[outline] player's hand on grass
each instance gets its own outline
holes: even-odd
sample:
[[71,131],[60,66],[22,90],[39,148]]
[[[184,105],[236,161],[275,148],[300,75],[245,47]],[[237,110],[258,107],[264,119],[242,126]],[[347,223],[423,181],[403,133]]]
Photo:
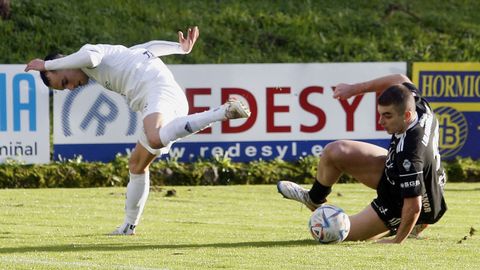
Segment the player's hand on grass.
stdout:
[[196,27],[190,28],[188,29],[187,34],[187,38],[184,37],[183,32],[179,31],[178,34],[179,38],[179,42],[183,50],[186,54],[190,53],[199,35],[199,30],[198,26],[194,26]]
[[33,59],[35,60],[31,60],[27,65],[25,69],[25,72],[27,72],[31,70],[41,71],[45,71],[45,61],[41,59]]

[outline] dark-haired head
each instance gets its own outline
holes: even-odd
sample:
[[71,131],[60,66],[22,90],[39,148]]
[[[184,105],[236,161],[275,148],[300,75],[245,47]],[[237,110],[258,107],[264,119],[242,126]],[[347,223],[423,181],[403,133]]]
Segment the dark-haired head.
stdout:
[[[43,82],[47,87],[51,87],[50,81],[49,80],[47,76],[47,72],[49,71],[41,71],[40,74],[40,76]],[[58,53],[50,53],[43,59],[46,61],[55,59],[63,57],[64,56]]]
[[377,108],[380,115],[379,124],[390,134],[399,134],[405,132],[410,124],[416,118],[415,101],[412,93],[405,85],[394,85],[385,90],[378,98],[378,104]]
[[394,85],[388,88],[379,96],[378,101],[378,105],[385,106],[394,105],[396,110],[399,114],[403,114],[407,111],[415,111],[415,101],[412,92],[405,86],[401,84],[397,84],[399,85]]

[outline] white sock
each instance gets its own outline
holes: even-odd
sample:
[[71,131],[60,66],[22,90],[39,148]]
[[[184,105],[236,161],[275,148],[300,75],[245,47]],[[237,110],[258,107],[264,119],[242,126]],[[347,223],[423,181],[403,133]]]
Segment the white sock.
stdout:
[[218,106],[220,107],[203,112],[189,115],[182,117],[177,118],[173,120],[164,126],[160,128],[159,135],[163,145],[166,146],[172,142],[198,132],[210,126],[213,122],[225,120],[225,106]]
[[136,174],[130,173],[130,178],[129,182],[127,186],[126,198],[125,211],[125,222],[130,224],[137,225],[146,203],[149,193],[150,180],[149,177],[149,173],[148,171],[144,174]]

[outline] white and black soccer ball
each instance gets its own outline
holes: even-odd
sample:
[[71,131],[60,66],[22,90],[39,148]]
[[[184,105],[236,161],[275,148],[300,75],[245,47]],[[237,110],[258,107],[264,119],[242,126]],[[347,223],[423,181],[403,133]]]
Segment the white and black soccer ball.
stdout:
[[314,211],[309,221],[309,229],[314,239],[323,244],[338,243],[344,240],[347,236],[350,230],[350,221],[348,215],[340,208],[333,205],[323,205]]

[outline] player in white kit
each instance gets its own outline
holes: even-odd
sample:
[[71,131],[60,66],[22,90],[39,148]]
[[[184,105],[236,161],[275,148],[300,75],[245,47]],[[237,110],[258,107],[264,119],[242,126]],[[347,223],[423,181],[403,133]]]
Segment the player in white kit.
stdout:
[[39,71],[43,81],[49,87],[60,90],[67,89],[73,90],[88,83],[92,80],[106,88],[125,96],[131,109],[142,113],[143,125],[143,131],[129,160],[130,179],[127,188],[124,223],[113,232],[114,235],[130,235],[134,234],[147,199],[149,192],[149,165],[159,155],[167,153],[172,143],[182,138],[195,133],[209,126],[214,122],[230,119],[245,118],[250,117],[250,111],[240,101],[233,99],[218,107],[204,112],[188,115],[188,104],[185,94],[174,78],[171,72],[158,56],[174,54],[188,54],[192,49],[199,35],[198,27],[190,28],[186,38],[179,31],[179,42],[159,41],[152,41],[128,48],[122,45],[86,44],[79,51],[66,56],[55,54],[47,56],[45,60],[39,59],[30,60],[24,71],[34,70]]

